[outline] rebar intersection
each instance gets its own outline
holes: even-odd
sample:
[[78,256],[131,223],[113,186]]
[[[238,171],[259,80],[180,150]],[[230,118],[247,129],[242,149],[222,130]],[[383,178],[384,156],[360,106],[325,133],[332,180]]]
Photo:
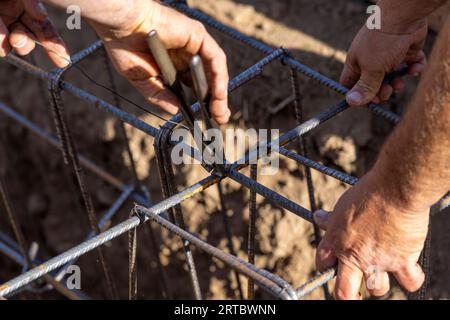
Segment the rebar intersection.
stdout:
[[[253,202],[257,194],[292,213],[312,223],[312,212],[259,183],[255,171],[258,165],[252,165],[252,178],[238,172],[259,155],[256,148],[246,154],[244,164],[240,161],[229,165],[226,175],[213,174],[177,193],[173,169],[170,157],[170,149],[174,144],[170,139],[171,131],[183,120],[181,115],[176,115],[159,130],[120,108],[118,99],[113,105],[62,80],[66,69],[57,69],[52,72],[47,72],[15,56],[9,56],[6,61],[25,71],[48,82],[58,137],[46,132],[1,102],[0,111],[20,124],[63,151],[65,162],[70,163],[77,178],[80,193],[83,197],[92,229],[86,240],[77,246],[43,263],[35,256],[30,263],[26,248],[0,233],[0,251],[22,265],[26,272],[0,286],[0,296],[8,297],[24,289],[32,290],[30,284],[43,276],[48,288],[53,288],[70,298],[87,298],[83,293],[72,293],[62,285],[64,270],[78,258],[94,249],[98,250],[110,298],[116,298],[117,294],[106,259],[102,256],[101,245],[128,232],[130,241],[130,299],[136,299],[136,233],[140,225],[147,224],[153,238],[150,222],[154,222],[182,239],[193,292],[196,299],[202,298],[194,257],[190,248],[194,246],[225,263],[238,273],[251,279],[247,296],[253,297],[253,283],[276,298],[293,300],[300,299],[328,282],[335,274],[334,268],[319,274],[308,282],[296,288],[280,277],[235,256],[226,210],[221,206],[227,233],[229,253],[216,248],[190,232],[184,222],[181,203],[212,186],[217,184],[220,198],[224,197],[219,182],[229,178],[248,188]],[[133,154],[127,148],[134,178],[131,184],[123,183],[78,153],[65,117],[61,91],[65,91],[97,107],[154,138],[160,177],[165,200],[153,205],[148,193],[138,180],[135,172]],[[282,62],[292,73],[292,85],[298,126],[266,145],[271,149],[305,167],[311,208],[315,209],[314,190],[309,171],[313,169],[351,185],[357,184],[358,179],[340,171],[324,166],[308,158],[306,153],[303,139],[306,134],[349,108],[344,100],[303,123],[301,100],[296,76],[300,73],[343,95],[347,93],[348,89],[294,59],[283,49],[274,49],[219,22],[199,11],[191,8],[183,1],[165,1],[170,5],[190,16],[265,54],[264,58],[232,79],[229,84],[230,93],[259,76],[265,66],[276,61]],[[122,191],[121,195],[98,222],[93,213],[83,177],[83,169],[89,170]],[[129,198],[138,203],[129,219],[107,230],[102,229]],[[253,203],[251,207],[249,238],[249,261],[254,262],[254,246],[256,209]],[[371,104],[367,107],[376,114],[393,123],[398,123],[401,117],[375,104]],[[73,64],[78,63],[103,47],[101,42],[97,42],[72,57]],[[450,205],[450,194],[434,207],[435,213]],[[202,160],[198,149],[186,145],[185,149],[192,157]],[[286,149],[287,145],[300,139],[299,153]],[[154,258],[160,264],[161,280],[166,278],[157,253]],[[236,274],[240,298],[244,297],[239,278]],[[164,283],[165,296],[170,297],[170,288]],[[21,240],[20,231],[14,234]],[[127,143],[126,131],[122,132]],[[193,105],[193,109],[198,110],[198,105]],[[279,148],[270,148],[278,144]]]

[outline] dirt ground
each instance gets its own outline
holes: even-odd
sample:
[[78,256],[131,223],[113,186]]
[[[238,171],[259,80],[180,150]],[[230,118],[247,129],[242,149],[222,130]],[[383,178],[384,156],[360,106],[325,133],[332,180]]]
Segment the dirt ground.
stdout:
[[[338,81],[351,40],[365,20],[365,6],[362,1],[344,0],[329,1],[323,0],[190,0],[190,4],[226,23],[275,47],[283,46],[305,64]],[[39,256],[45,260],[81,242],[89,230],[87,218],[71,178],[70,169],[65,167],[60,153],[32,134],[0,114],[0,136],[7,148],[1,151],[8,163],[7,176],[11,194],[27,241],[39,243]],[[308,136],[308,150],[312,159],[359,177],[370,168],[380,147],[392,128],[390,124],[366,110],[350,110],[314,131]],[[313,232],[310,224],[258,197],[257,248],[256,265],[275,273],[298,287],[314,274],[314,248],[311,244]],[[290,95],[289,70],[278,62],[266,68],[262,76],[231,94],[233,120],[229,127],[252,128],[277,128],[283,132],[296,126],[292,104],[274,115],[268,111]],[[79,151],[123,181],[132,182],[123,142],[115,119],[93,107],[65,94],[64,99],[70,125]],[[47,130],[54,132],[46,91],[46,85],[1,61],[0,66],[0,99]],[[199,234],[215,246],[227,250],[225,231],[218,203],[217,188],[210,189],[183,203],[184,216],[190,230]],[[450,222],[447,215],[441,214],[433,219],[432,273],[429,297],[435,299],[450,298],[450,277],[447,271],[450,264]],[[193,298],[180,242],[155,226],[161,260],[167,273],[172,298]],[[198,250],[194,250],[202,290],[208,299],[235,299],[239,297],[234,274],[223,264]],[[226,195],[227,212],[231,220],[234,246],[240,257],[246,259],[249,191],[227,179],[223,184]],[[302,167],[289,160],[280,159],[280,170],[276,176],[261,176],[259,182],[309,209],[307,189]],[[154,203],[162,199],[152,138],[135,129],[127,127],[137,164],[138,177],[149,187]],[[164,299],[153,248],[141,230],[138,234],[139,299]],[[121,298],[126,298],[128,290],[128,238],[123,236],[106,245],[106,252]],[[301,88],[306,119],[336,103],[341,97],[301,76]],[[262,58],[262,54],[216,32],[211,32],[228,54],[231,77]],[[82,289],[93,298],[106,298],[97,253],[91,252],[78,261],[82,271]],[[321,208],[330,210],[347,187],[336,180],[313,171],[316,201]],[[104,212],[119,195],[118,191],[87,172],[88,185],[98,215]],[[63,29],[64,13],[52,12],[64,38],[73,53],[96,40],[86,23],[80,32]],[[204,170],[198,165],[177,167],[179,190],[205,176]],[[80,65],[100,82],[107,83],[102,54],[98,52]],[[94,86],[73,69],[65,78],[70,82],[113,103],[111,96]],[[401,113],[414,91],[416,80],[408,79],[407,89],[385,105],[392,110]],[[0,283],[20,274],[21,268],[0,254]],[[144,103],[133,89],[115,74],[121,94]],[[113,226],[127,218],[133,203],[129,200],[112,221]],[[125,108],[156,127],[162,122],[131,108]],[[12,235],[11,229],[0,206],[0,230]],[[384,299],[402,299],[406,296],[393,282],[393,290]],[[40,52],[34,56],[39,65],[50,67]],[[317,290],[308,299],[323,299],[323,291]],[[45,293],[42,298],[60,298],[55,293]],[[261,290],[257,290],[257,298],[270,298]],[[430,34],[427,51],[431,48],[435,35]],[[29,294],[20,294],[16,298],[36,298]],[[247,280],[241,277],[244,289]]]

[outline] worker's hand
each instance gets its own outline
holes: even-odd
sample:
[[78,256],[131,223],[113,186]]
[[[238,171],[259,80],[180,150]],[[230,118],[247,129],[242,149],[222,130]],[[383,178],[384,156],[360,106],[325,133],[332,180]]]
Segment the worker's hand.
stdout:
[[424,274],[417,262],[424,244],[428,228],[429,210],[418,206],[393,204],[389,199],[388,191],[382,183],[378,182],[374,174],[368,173],[356,186],[349,190],[341,197],[332,213],[317,211],[314,216],[316,222],[326,233],[318,248],[316,256],[316,263],[318,270],[322,271],[338,264],[338,269],[334,293],[336,299],[361,299],[360,288],[363,279],[370,294],[374,296],[381,296],[387,293],[390,287],[388,273],[393,273],[397,280],[407,291],[414,292],[420,288],[424,280]]
[[69,65],[70,57],[63,41],[59,36],[51,21],[49,19],[45,8],[40,0],[0,0],[0,57],[4,57],[13,49],[18,55],[28,55],[35,47],[34,38],[45,46],[45,50],[49,57],[56,66],[63,67]]
[[409,66],[408,74],[416,76],[420,75],[424,69],[426,64],[426,58],[424,52],[422,51],[427,33],[427,24],[425,20],[424,22],[418,22],[416,26],[408,28],[403,34],[391,33],[387,30],[370,30],[365,26],[360,30],[350,47],[340,81],[345,86],[352,89],[347,95],[347,101],[349,105],[354,107],[366,105],[371,102],[379,103],[388,100],[392,93],[400,91],[404,88],[404,81],[399,77],[395,79],[389,84],[383,84],[383,80],[387,74],[391,73],[402,64],[405,63]]
[[118,71],[135,86],[148,101],[157,105],[169,113],[174,114],[178,112],[179,101],[164,87],[158,69],[147,45],[146,38],[150,31],[156,30],[165,46],[166,46],[177,69],[182,75],[188,71],[190,59],[197,53],[202,57],[210,85],[212,98],[210,108],[212,116],[218,123],[223,124],[229,120],[230,114],[227,101],[228,91],[228,76],[226,56],[220,47],[208,33],[202,24],[172,9],[153,1],[134,1],[142,6],[136,15],[128,15],[128,23],[122,22],[114,27],[93,23],[94,27],[103,40],[107,50]]

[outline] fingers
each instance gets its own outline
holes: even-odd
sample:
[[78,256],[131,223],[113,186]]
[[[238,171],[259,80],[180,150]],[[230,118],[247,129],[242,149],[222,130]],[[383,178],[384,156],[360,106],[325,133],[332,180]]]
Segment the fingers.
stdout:
[[70,57],[69,52],[65,44],[57,32],[51,21],[48,19],[41,21],[36,20],[27,14],[22,19],[22,23],[27,27],[33,32],[37,39],[44,47],[45,52],[46,52],[50,59],[56,66],[61,67],[65,67],[70,64]]
[[16,53],[23,56],[29,54],[35,47],[35,43],[33,40],[33,36],[23,25],[19,24],[13,29],[10,35],[9,40],[10,44],[14,49]]
[[1,18],[0,19],[0,57],[6,57],[6,55],[10,52],[11,48],[8,39],[9,33],[8,29]]
[[339,265],[338,270],[334,292],[334,297],[338,300],[361,300],[360,288],[362,283],[363,275],[362,271],[355,267],[340,262]]
[[318,211],[314,212],[313,218],[316,223],[322,230],[326,231],[332,214],[323,210],[316,210]]
[[163,82],[160,77],[160,72],[151,54],[134,51],[127,47],[123,48],[120,42],[113,41],[105,43],[105,47],[115,66],[119,73],[131,83],[141,94],[145,98],[151,103],[158,106],[165,111],[173,115],[178,112],[180,103],[174,94],[173,94],[165,87]]
[[406,290],[410,292],[414,292],[420,289],[425,279],[425,275],[421,268],[418,264],[414,264],[416,265],[411,265],[401,270],[394,273],[394,275],[402,287]]
[[47,11],[45,7],[40,0],[22,0],[25,10],[31,17],[39,21],[44,21],[47,19],[48,15]]
[[380,297],[385,295],[390,289],[390,285],[389,276],[387,272],[381,272],[376,270],[370,270],[366,271],[364,275],[366,283],[366,287],[368,291],[371,296]]
[[224,52],[210,35],[206,33],[201,47],[200,48],[199,53],[203,60],[208,71],[209,71],[211,87],[211,100],[210,111],[213,118],[220,124],[224,124],[228,122],[231,114],[231,112],[228,106],[228,83],[229,79],[226,56]]
[[178,69],[188,61],[196,54],[200,55],[204,64],[210,86],[211,99],[210,106],[210,111],[213,118],[220,124],[228,123],[231,113],[228,107],[228,83],[229,79],[226,55],[214,39],[208,33],[205,28],[201,23],[189,19],[186,24],[189,32],[183,31],[183,37],[176,36],[173,38],[165,38],[165,43],[168,48],[174,49],[178,49],[176,45],[177,43],[176,39],[181,38],[185,38],[186,42],[182,44],[181,51],[176,52],[177,58],[174,62]]
[[348,104],[353,107],[358,107],[366,105],[370,103],[377,95],[382,85],[383,80],[385,75],[384,72],[376,71],[363,70],[360,78],[353,88],[349,92],[346,97]]

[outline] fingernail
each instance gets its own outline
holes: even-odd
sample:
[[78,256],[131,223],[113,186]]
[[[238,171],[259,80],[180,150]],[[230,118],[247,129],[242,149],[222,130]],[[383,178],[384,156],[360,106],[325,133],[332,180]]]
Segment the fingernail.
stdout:
[[351,92],[347,94],[347,101],[351,103],[352,104],[358,105],[362,103],[363,96],[362,98],[362,96],[359,92],[355,91],[351,91]]
[[49,16],[48,15],[48,13],[44,5],[40,2],[39,2],[37,6],[37,11],[38,9],[39,13],[45,17]]
[[19,49],[25,47],[27,43],[27,37],[23,36],[19,38],[19,40],[14,43],[11,44],[13,48]]

